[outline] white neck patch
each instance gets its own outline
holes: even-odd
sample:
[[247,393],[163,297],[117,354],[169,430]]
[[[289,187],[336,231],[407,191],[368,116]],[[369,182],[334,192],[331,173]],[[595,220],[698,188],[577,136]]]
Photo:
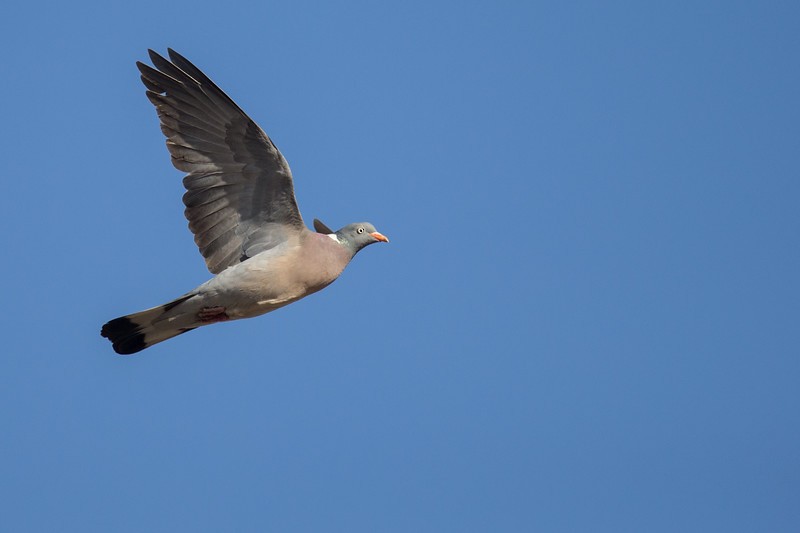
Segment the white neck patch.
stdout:
[[330,233],[332,234],[327,234],[327,238],[328,237],[337,242],[337,243],[340,242],[336,234],[334,233]]

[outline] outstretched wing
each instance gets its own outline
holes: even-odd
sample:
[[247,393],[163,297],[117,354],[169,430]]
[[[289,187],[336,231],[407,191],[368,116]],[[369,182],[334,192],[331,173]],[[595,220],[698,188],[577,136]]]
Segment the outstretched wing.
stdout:
[[195,66],[173,50],[168,49],[170,61],[149,49],[149,56],[156,69],[137,61],[148,98],[156,107],[174,167],[188,173],[183,182],[187,192],[182,196],[190,229],[210,271],[215,274],[260,252],[278,245],[293,234],[303,230],[304,225],[295,200],[291,172],[286,161],[266,133],[235,104],[229,97]]

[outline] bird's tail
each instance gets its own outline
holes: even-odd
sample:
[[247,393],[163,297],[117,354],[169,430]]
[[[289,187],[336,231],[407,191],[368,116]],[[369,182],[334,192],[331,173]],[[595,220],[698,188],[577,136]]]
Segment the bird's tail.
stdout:
[[163,320],[164,314],[193,296],[189,294],[163,305],[111,320],[104,325],[101,330],[101,335],[112,342],[114,351],[119,354],[133,354],[153,345],[191,330],[196,327],[182,327],[174,322],[180,321]]

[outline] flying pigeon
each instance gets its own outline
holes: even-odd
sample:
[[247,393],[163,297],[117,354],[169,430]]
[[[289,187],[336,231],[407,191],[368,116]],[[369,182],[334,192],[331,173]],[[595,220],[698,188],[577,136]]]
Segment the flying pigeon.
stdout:
[[370,244],[389,241],[368,222],[349,224],[335,232],[315,218],[313,232],[306,228],[296,203],[290,167],[268,135],[215,84],[199,69],[175,51],[168,49],[169,60],[149,49],[149,55],[154,68],[137,61],[148,99],[156,108],[173,164],[177,169],[189,173],[183,178],[185,214],[197,245],[213,278],[180,297],[163,305],[111,320],[102,327],[101,335],[113,342],[113,349],[120,354],[132,354],[198,327],[220,322],[257,316],[280,308],[320,290],[336,280],[356,253]]

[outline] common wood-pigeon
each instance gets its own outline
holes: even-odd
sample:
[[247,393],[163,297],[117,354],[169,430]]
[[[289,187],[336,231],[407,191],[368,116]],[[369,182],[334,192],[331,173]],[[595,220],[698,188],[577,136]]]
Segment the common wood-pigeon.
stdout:
[[210,271],[216,276],[175,300],[160,306],[111,320],[102,327],[101,334],[113,343],[113,349],[120,354],[133,354],[155,344],[204,325],[261,315],[289,304],[324,288],[337,278],[357,252],[370,244],[389,241],[368,222],[350,224],[335,232],[318,220],[314,220],[315,231],[310,231],[304,224],[295,199],[291,171],[285,159],[265,132],[198,68],[170,48],[168,60],[150,49],[149,56],[155,68],[137,62],[148,98],[156,108],[173,164],[177,169],[188,173],[182,181],[187,191],[183,197],[189,227]]

